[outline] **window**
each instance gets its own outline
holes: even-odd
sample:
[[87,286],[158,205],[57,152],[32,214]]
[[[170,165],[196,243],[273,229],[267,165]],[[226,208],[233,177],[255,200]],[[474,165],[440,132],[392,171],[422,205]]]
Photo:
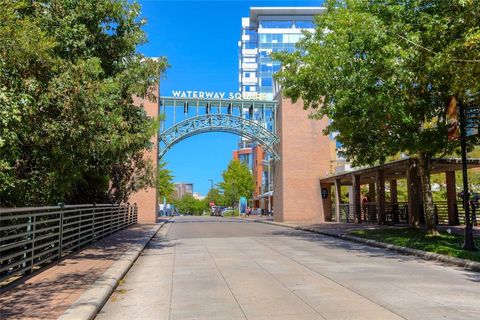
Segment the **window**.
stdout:
[[247,41],[249,42],[245,42],[244,45],[244,49],[255,49],[257,48],[257,44],[256,43],[252,41]]
[[307,29],[314,28],[314,22],[310,20],[298,20],[300,21],[295,21],[295,27],[301,29]]
[[261,80],[261,84],[263,87],[268,86],[272,86],[272,78],[262,78]]
[[249,72],[245,72],[244,75],[245,78],[250,78],[250,73]]
[[292,28],[293,26],[293,21],[287,20],[261,20],[260,23],[260,27],[263,28],[269,28],[273,29],[284,28]]

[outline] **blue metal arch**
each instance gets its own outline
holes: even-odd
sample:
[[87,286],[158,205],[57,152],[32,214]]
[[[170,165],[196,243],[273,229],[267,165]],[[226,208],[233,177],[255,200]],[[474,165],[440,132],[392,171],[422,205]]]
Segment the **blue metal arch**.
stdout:
[[159,159],[161,159],[170,148],[177,143],[189,137],[206,132],[225,132],[237,134],[253,140],[260,144],[278,160],[279,158],[273,147],[280,141],[277,136],[262,126],[255,122],[241,117],[225,114],[205,114],[186,119],[180,122],[176,123],[165,131],[159,134]]

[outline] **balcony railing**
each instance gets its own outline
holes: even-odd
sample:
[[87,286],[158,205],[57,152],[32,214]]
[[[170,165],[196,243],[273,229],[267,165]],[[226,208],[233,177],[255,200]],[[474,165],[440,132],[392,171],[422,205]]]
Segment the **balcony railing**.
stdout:
[[126,227],[137,223],[137,206],[125,204],[120,205],[102,204],[75,205],[27,208],[0,209],[0,285],[4,285],[9,282],[44,266],[85,245]]

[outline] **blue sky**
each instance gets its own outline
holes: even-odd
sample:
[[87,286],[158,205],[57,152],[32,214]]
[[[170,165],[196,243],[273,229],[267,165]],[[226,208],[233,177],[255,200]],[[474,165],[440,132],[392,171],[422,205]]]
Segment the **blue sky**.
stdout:
[[[172,96],[172,90],[222,91],[229,92],[238,92],[238,52],[237,43],[240,36],[241,18],[249,15],[249,7],[254,6],[319,6],[323,1],[280,1],[217,0],[211,1],[192,0],[188,1],[178,0],[144,0],[139,2],[142,6],[142,16],[148,19],[145,29],[149,42],[138,49],[148,57],[166,56],[171,66],[166,74],[166,78],[161,83],[161,96]],[[175,181],[194,182],[194,191],[205,195],[210,187],[209,178],[217,183],[221,181],[221,173],[227,166],[232,157],[232,151],[237,149],[238,137],[232,134],[220,133],[206,133],[186,139],[169,150],[164,159],[175,177]]]

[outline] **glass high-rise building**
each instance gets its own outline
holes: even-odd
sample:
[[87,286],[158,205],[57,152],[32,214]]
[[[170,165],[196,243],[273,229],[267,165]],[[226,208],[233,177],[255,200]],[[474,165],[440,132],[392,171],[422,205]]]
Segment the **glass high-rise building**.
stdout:
[[272,60],[269,55],[273,52],[283,51],[292,52],[295,50],[295,44],[303,37],[302,30],[313,31],[314,27],[314,16],[322,13],[325,8],[319,7],[252,7],[250,10],[250,17],[246,17],[242,18],[241,40],[238,42],[239,50],[239,90],[242,94],[244,98],[258,98],[268,100],[273,99],[273,74],[280,70],[280,63]]

